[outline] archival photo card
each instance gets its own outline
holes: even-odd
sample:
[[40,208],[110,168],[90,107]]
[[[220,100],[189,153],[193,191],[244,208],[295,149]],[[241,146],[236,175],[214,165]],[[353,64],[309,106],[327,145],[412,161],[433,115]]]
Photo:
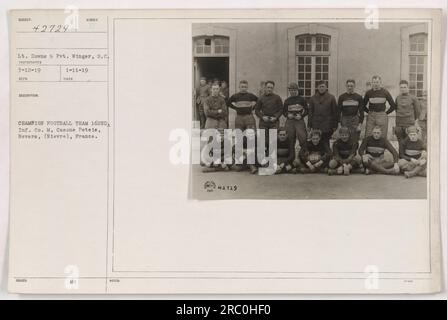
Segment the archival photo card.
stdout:
[[391,293],[432,293],[441,291],[440,216],[440,165],[441,11],[436,9],[382,9],[144,10],[87,10],[71,8],[64,10],[12,10],[9,15],[11,69],[9,291],[16,293],[204,294]]

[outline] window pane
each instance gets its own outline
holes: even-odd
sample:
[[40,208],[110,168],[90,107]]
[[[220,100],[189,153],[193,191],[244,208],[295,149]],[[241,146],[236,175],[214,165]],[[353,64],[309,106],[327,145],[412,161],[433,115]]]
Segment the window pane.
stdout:
[[[316,88],[316,82],[321,81],[325,81],[327,84],[329,77],[329,55],[322,56],[320,52],[324,51],[329,53],[330,45],[330,37],[322,35],[303,35],[296,38],[297,70],[297,79],[299,82],[299,86],[306,98],[309,98],[314,92]],[[303,55],[303,51],[306,51],[306,56]]]
[[329,51],[329,38],[325,36],[316,36],[316,51]]
[[423,81],[423,74],[417,74],[417,80],[419,81]]
[[297,47],[296,45],[297,53],[299,52],[308,51],[312,51],[311,44],[312,39],[311,36],[306,35],[302,36],[298,36],[296,39]]
[[425,44],[423,43],[419,43],[417,47],[417,50],[420,52],[424,52],[425,50]]
[[421,34],[415,34],[410,36],[410,51],[421,53],[424,53],[426,48],[425,49],[425,44],[427,40],[427,34],[423,33],[419,33]]

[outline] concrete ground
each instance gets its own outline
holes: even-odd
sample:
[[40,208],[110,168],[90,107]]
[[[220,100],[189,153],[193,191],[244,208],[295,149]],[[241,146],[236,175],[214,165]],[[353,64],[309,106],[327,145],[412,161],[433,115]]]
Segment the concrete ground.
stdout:
[[[211,172],[203,173],[201,165],[192,165],[192,197],[198,199],[316,199],[427,199],[427,178],[417,177],[407,179],[402,175],[397,176],[353,174],[349,176],[329,176],[325,174],[283,174],[268,176],[253,175],[246,171],[242,172],[231,171],[223,172]],[[208,192],[204,184],[208,182],[208,188]],[[214,182],[215,188],[212,188]]]

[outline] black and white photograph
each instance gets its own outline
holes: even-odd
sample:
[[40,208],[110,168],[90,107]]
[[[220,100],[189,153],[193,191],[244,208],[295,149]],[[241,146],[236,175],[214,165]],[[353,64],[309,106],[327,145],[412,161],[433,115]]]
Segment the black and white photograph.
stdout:
[[356,21],[296,23],[287,22],[197,23],[192,25],[193,71],[193,100],[192,109],[195,129],[200,127],[200,150],[192,148],[194,153],[200,152],[200,163],[193,163],[191,168],[193,197],[200,199],[250,198],[257,199],[425,199],[427,195],[427,162],[428,158],[427,121],[430,108],[430,40],[429,27],[426,22],[384,21],[378,20],[375,25]]

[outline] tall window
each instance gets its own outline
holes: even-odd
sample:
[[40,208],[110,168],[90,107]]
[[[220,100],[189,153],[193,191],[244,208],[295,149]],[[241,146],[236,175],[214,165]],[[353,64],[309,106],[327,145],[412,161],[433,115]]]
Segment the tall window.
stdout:
[[423,33],[416,34],[410,35],[409,62],[409,87],[410,93],[418,97],[422,96],[424,90],[426,90],[427,64],[427,34]]
[[196,56],[214,56],[218,55],[223,56],[229,56],[229,38],[220,36],[214,36],[212,37],[201,37],[195,38],[194,43],[194,52]]
[[330,38],[331,37],[321,34],[313,35],[309,35],[300,35],[296,37],[296,56],[298,85],[304,97],[309,98],[313,95],[317,87],[317,83],[322,80],[328,85],[329,77]]

